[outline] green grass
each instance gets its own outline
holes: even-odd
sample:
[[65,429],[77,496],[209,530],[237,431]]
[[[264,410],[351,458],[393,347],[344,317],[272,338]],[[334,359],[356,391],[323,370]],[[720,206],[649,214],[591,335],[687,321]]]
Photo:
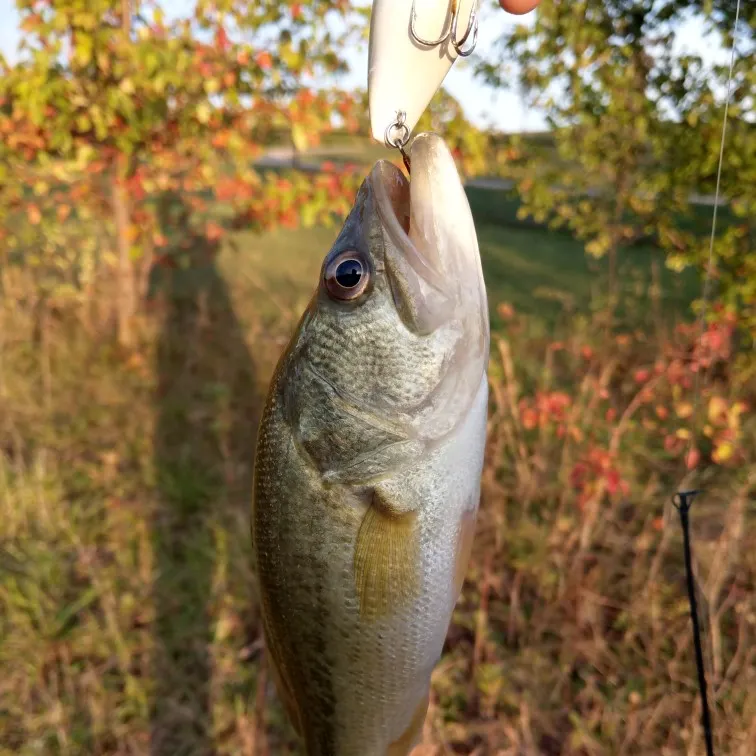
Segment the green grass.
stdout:
[[[511,201],[504,193],[471,189],[469,195],[476,223],[493,327],[498,328],[503,323],[497,309],[502,302],[511,303],[517,311],[540,318],[547,327],[577,313],[586,313],[605,306],[608,274],[608,261],[587,259],[581,244],[566,234],[551,232],[541,227],[525,227],[516,220]],[[304,308],[315,285],[322,260],[336,237],[339,228],[321,228],[306,230],[280,230],[262,235],[239,232],[229,239],[229,257],[233,259],[233,275],[238,284],[253,290],[258,313],[268,318],[285,313],[291,319]],[[663,317],[688,317],[690,304],[700,293],[698,278],[692,269],[680,274],[665,269],[660,252],[650,246],[620,250],[618,272],[620,302],[617,313],[634,325],[651,322],[654,310],[653,266],[657,265],[660,286],[657,298]],[[500,219],[494,223],[496,206],[502,209]]]

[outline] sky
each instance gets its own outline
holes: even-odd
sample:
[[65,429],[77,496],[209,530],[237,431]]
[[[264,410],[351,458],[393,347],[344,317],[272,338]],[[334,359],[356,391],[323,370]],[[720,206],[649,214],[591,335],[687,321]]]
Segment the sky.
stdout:
[[[490,127],[503,132],[537,131],[547,127],[543,112],[528,108],[514,91],[491,91],[473,76],[471,64],[464,60],[457,60],[443,83],[448,92],[460,102],[470,120],[480,127]],[[681,25],[677,40],[677,47],[688,52],[701,54],[709,62],[720,61],[727,58],[727,52],[711,40],[704,37],[702,21],[692,18]],[[514,17],[502,11],[492,11],[479,27],[478,51],[489,50],[504,29],[519,23],[532,24],[536,11],[524,16]],[[0,51],[12,60],[19,41],[18,17],[13,0],[0,0]],[[360,48],[349,51],[346,56],[352,69],[344,81],[344,85],[366,87],[367,71],[367,43]],[[192,0],[171,0],[162,4],[167,16],[181,15],[192,6]]]

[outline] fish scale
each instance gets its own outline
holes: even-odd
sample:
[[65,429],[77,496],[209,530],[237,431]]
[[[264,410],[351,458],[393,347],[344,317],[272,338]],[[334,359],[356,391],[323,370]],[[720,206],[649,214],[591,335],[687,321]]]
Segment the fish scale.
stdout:
[[[348,317],[343,322],[330,324],[329,328],[314,334],[312,340],[308,342],[308,351],[313,365],[321,374],[335,385],[366,401],[376,397],[383,403],[392,405],[399,409],[410,409],[427,395],[430,388],[437,384],[443,368],[442,353],[435,344],[440,339],[455,340],[456,334],[444,328],[428,337],[422,337],[403,329],[397,329],[395,321],[379,317],[368,326],[354,326]],[[333,351],[342,350],[346,356],[357,354],[366,342],[370,343],[370,355],[364,360],[335,365],[332,356]],[[416,379],[410,383],[401,378],[409,371]]]

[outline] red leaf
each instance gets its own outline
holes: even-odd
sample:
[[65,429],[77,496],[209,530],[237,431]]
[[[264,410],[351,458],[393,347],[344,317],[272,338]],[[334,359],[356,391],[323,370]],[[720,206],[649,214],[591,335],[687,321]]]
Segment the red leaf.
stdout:
[[691,470],[697,466],[699,462],[701,457],[700,453],[697,448],[692,448],[686,456],[686,463],[687,469]]
[[574,488],[579,489],[584,485],[585,479],[587,477],[588,469],[586,464],[582,462],[578,462],[574,466],[570,474],[570,483]]
[[534,409],[530,408],[526,408],[522,414],[522,421],[523,425],[526,429],[531,430],[537,427],[538,423],[538,415]]
[[222,51],[226,51],[229,46],[229,39],[225,30],[222,26],[219,26],[216,31],[215,38],[215,44],[218,49]]
[[608,492],[613,495],[620,489],[621,479],[619,473],[616,469],[612,468],[607,471],[606,476],[606,483]]

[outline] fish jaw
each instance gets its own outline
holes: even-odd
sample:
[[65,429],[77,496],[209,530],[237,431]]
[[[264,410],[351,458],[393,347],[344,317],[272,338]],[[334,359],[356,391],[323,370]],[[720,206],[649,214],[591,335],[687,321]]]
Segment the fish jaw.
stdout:
[[432,332],[444,322],[467,313],[476,315],[475,327],[483,322],[482,333],[487,334],[487,301],[474,222],[467,198],[452,155],[441,137],[429,132],[415,138],[411,147],[412,178],[408,183],[395,166],[381,161],[370,176],[378,214],[390,241],[386,249],[386,261],[397,307],[409,319],[407,325],[417,332]]
[[439,436],[442,427],[452,428],[468,409],[487,366],[490,343],[490,333],[487,298],[474,222],[466,194],[452,155],[441,137],[430,132],[415,137],[410,150],[412,173],[409,183],[394,165],[382,162],[377,164],[369,179],[376,211],[385,238],[384,265],[396,309],[407,328],[417,334],[448,333],[456,342],[449,353],[445,375],[435,392],[435,419],[426,430],[427,437]]

